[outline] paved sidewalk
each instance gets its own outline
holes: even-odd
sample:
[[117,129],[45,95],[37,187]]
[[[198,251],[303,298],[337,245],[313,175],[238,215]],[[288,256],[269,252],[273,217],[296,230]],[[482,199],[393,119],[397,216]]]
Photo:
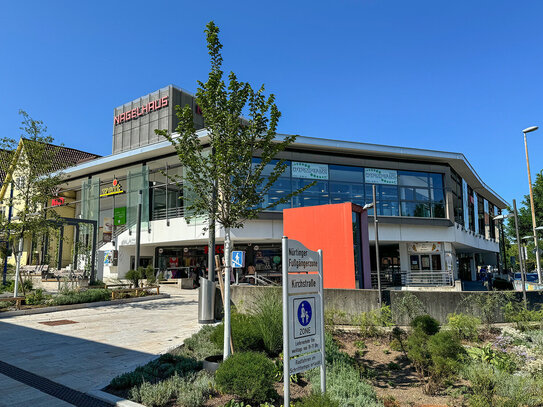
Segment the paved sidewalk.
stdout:
[[[86,392],[102,388],[115,376],[148,362],[159,354],[182,344],[185,339],[200,329],[197,320],[197,290],[180,290],[176,287],[166,286],[160,290],[170,294],[171,298],[86,309],[80,309],[43,314],[18,316],[0,320],[0,343],[2,347],[0,360],[79,391]],[[0,407],[39,406],[64,406],[69,404],[31,388],[0,374]],[[77,322],[63,325],[49,326],[40,322],[65,320]]]

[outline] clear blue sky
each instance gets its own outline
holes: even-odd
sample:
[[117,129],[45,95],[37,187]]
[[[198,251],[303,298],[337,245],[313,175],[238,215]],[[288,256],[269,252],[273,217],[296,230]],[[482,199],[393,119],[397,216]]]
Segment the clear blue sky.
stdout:
[[[234,70],[240,79],[256,85],[264,83],[269,91],[275,93],[283,115],[279,131],[309,136],[463,152],[486,183],[509,201],[528,193],[522,128],[543,123],[543,1],[460,0],[452,2],[439,1],[369,0],[327,2],[309,1],[170,1],[130,1],[5,1],[0,11],[0,137],[20,135],[18,109],[26,109],[34,118],[44,120],[55,140],[68,146],[103,155],[111,154],[113,108],[171,83],[194,93],[198,80],[206,80],[209,65],[203,30],[207,21],[214,19],[221,29],[226,71]],[[543,168],[543,128],[529,137],[532,175]]]

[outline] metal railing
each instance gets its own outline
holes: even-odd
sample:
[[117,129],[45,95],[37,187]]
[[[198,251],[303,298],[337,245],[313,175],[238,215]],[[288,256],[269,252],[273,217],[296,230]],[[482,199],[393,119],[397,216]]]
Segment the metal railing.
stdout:
[[[454,283],[453,275],[451,271],[444,270],[426,271],[385,270],[380,272],[381,280],[381,287],[384,288],[408,286],[419,287],[448,286],[452,286]],[[372,271],[371,275],[372,287],[377,289],[377,275],[376,271]]]
[[184,215],[184,208],[182,207],[175,207],[177,208],[159,209],[153,210],[151,220],[159,220],[173,218],[183,217]]
[[279,284],[271,280],[261,276],[255,275],[245,275],[244,277],[248,279],[253,279],[255,285],[274,286],[278,286]]

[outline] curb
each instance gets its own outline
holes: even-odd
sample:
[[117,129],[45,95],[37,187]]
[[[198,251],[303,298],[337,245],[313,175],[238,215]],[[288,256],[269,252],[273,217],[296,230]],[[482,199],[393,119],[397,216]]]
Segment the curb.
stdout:
[[47,307],[31,309],[11,311],[1,312],[0,315],[0,319],[14,316],[29,315],[40,314],[63,311],[76,309],[91,308],[114,305],[147,301],[155,300],[159,299],[170,298],[170,294],[157,294],[159,295],[154,295],[142,297],[130,298],[107,301],[102,301],[90,303],[73,304],[67,305]]
[[93,390],[86,393],[91,396],[106,402],[110,403],[114,406],[119,407],[145,407],[144,405],[134,402],[130,400],[124,399],[109,393],[99,390]]

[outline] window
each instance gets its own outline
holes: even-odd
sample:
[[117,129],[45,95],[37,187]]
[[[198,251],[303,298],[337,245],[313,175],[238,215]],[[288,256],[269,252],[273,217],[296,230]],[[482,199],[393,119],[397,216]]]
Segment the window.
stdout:
[[454,214],[454,220],[457,224],[464,225],[463,207],[462,188],[462,180],[460,176],[455,172],[451,168],[451,178],[453,202]]
[[412,217],[424,217],[445,218],[445,213],[443,182],[443,174],[406,171],[399,171],[400,194],[401,206],[401,216]]

